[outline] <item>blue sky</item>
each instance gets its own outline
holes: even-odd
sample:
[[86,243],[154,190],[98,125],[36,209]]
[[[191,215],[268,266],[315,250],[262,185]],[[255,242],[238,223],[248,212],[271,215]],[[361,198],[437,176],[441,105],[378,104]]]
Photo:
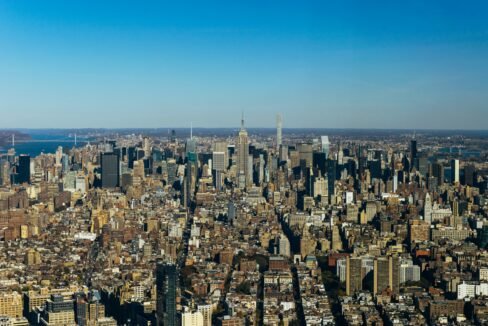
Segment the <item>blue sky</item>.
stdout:
[[11,127],[41,128],[58,127],[184,127],[190,124],[200,127],[231,127],[239,125],[240,113],[244,111],[247,125],[254,127],[274,127],[276,113],[282,113],[284,127],[486,129],[488,118],[488,1],[195,1],[30,1],[0,0],[0,128]]

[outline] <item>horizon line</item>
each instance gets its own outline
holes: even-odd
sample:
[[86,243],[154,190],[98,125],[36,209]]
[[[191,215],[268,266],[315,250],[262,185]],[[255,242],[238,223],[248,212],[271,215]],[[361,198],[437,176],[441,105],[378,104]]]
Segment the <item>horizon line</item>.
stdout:
[[[488,132],[488,129],[464,129],[452,128],[454,129],[446,128],[398,128],[356,127],[282,127],[282,130],[365,130],[388,131],[466,131],[477,131]],[[17,128],[13,127],[1,128],[0,126],[0,131],[38,130],[48,131],[49,130],[167,130],[178,129],[191,130],[191,127],[68,127],[64,128],[52,127],[34,127],[36,128],[23,127]],[[192,126],[193,130],[213,130],[211,129],[230,130],[239,129],[239,127],[198,127]],[[276,127],[248,127],[245,129],[259,129],[276,130]]]

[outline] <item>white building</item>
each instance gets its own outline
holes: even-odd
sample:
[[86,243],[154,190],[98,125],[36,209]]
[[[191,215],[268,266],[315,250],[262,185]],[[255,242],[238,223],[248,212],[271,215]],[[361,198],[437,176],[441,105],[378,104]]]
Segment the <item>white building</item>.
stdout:
[[476,294],[476,284],[463,282],[462,284],[458,284],[457,289],[457,299],[460,300],[468,298],[468,299],[473,298],[475,298]]
[[400,283],[403,283],[411,281],[416,282],[416,281],[420,281],[420,266],[416,265],[413,264],[412,260],[403,260],[400,266]]
[[484,267],[485,268],[480,268],[479,273],[479,280],[482,281],[488,281],[488,268]]
[[204,326],[204,321],[203,316],[201,312],[197,311],[198,312],[186,312],[182,313],[181,320],[182,318],[182,326]]
[[340,258],[342,259],[338,259],[336,263],[336,274],[339,278],[341,282],[345,282],[346,280],[346,259],[344,258]]

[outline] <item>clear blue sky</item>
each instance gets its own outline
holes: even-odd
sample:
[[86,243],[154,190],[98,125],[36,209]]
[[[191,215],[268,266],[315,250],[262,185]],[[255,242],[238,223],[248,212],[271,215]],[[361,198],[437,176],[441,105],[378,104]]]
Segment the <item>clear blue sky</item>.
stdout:
[[183,127],[191,124],[200,127],[231,127],[239,125],[241,110],[245,113],[247,126],[274,127],[276,113],[282,112],[285,127],[487,129],[488,113],[488,1],[262,1],[86,1],[67,0],[53,1],[0,0],[0,127]]

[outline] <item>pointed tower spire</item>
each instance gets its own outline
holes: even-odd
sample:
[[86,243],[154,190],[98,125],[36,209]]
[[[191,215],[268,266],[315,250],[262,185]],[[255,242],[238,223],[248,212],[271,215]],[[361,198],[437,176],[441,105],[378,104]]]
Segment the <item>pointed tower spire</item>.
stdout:
[[242,110],[241,117],[241,130],[244,130],[244,114]]
[[191,122],[190,137],[190,139],[194,138],[192,137],[193,131],[192,132],[193,128],[192,122]]

